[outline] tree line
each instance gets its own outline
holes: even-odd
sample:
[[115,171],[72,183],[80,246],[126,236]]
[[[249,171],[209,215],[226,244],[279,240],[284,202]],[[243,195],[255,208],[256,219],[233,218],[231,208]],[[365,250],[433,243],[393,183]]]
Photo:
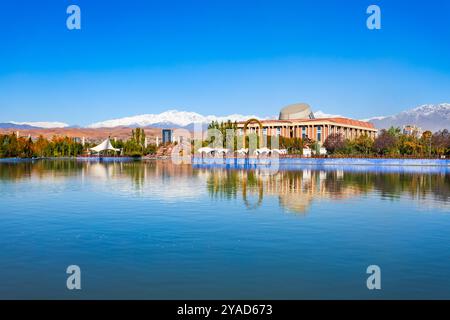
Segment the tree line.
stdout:
[[340,134],[332,134],[324,141],[324,146],[329,154],[339,156],[372,156],[395,157],[403,156],[410,157],[438,157],[450,155],[450,134],[447,129],[436,132],[434,134],[430,131],[426,131],[420,136],[403,134],[400,128],[391,127],[390,129],[384,129],[380,131],[377,137],[373,139],[365,135],[360,136],[353,140],[346,139]]
[[[37,158],[60,157],[75,157],[87,154],[89,149],[96,145],[92,143],[87,143],[83,146],[81,142],[69,137],[54,136],[50,140],[40,136],[35,140],[30,137],[17,137],[15,133],[7,135],[0,135],[0,158]],[[145,146],[146,135],[143,129],[138,128],[133,130],[130,137],[127,141],[119,140],[111,142],[114,147],[123,150],[122,155],[126,156],[137,157],[149,154],[156,153],[156,145],[152,144]],[[112,154],[109,151],[104,154]]]
[[[402,133],[400,128],[391,127],[387,130],[381,130],[375,139],[363,134],[355,139],[345,139],[342,134],[332,134],[327,137],[323,145],[330,156],[348,156],[413,157],[435,157],[450,156],[450,132],[446,129],[433,133],[426,130],[421,136],[407,135]],[[50,139],[45,139],[42,135],[35,140],[24,137],[18,137],[14,134],[0,135],[0,158],[64,157],[75,157],[88,153],[89,148],[93,147],[92,142],[84,145],[72,138],[56,136]],[[137,157],[156,153],[157,149],[155,144],[146,144],[146,135],[143,129],[137,128],[132,130],[129,140],[120,140],[112,141],[113,146],[122,150],[122,155],[126,156]],[[296,138],[278,137],[278,148],[287,149],[289,153],[301,155],[305,146],[317,152],[320,144],[309,138],[304,139]],[[237,130],[237,124],[229,121],[224,123],[214,122],[208,127],[220,130],[225,138],[227,129]],[[258,148],[264,146],[271,148],[272,138],[264,136],[264,142],[260,141],[257,136],[253,137],[251,132],[246,138],[249,146],[249,140],[254,138]],[[238,143],[242,137],[234,135],[233,146],[237,150]],[[212,136],[202,142],[204,146],[215,142]]]
[[35,142],[31,138],[17,137],[15,133],[8,135],[0,135],[0,158],[22,158],[45,157],[72,157],[82,155],[84,148],[81,143],[79,143],[68,137],[54,137],[50,140],[46,139],[41,135]]
[[[338,133],[329,135],[324,141],[323,146],[329,155],[338,156],[353,156],[357,157],[364,156],[397,157],[438,157],[450,155],[450,132],[446,129],[436,132],[426,131],[420,136],[403,134],[400,128],[391,127],[390,129],[385,129],[381,130],[376,138],[372,138],[367,135],[362,135],[354,139],[346,139],[342,134]],[[278,136],[278,143],[277,148],[288,150],[288,154],[296,154],[301,155],[304,148],[309,148],[318,154],[321,146],[318,142],[308,137],[304,139]],[[221,147],[227,147],[225,144],[226,130],[231,129],[236,132],[238,123],[229,121],[220,123],[214,120],[207,128],[219,130],[224,138],[223,143],[219,143]],[[272,137],[263,135],[262,142],[255,133],[250,132],[246,137],[246,144],[248,147],[250,139],[256,142],[256,148],[264,146],[272,149]],[[242,145],[242,141],[243,137],[235,134],[234,137],[234,148],[237,149],[237,144]],[[203,146],[210,145],[215,145],[214,137],[209,137],[203,142]]]
[[146,135],[144,129],[138,128],[132,130],[131,135],[129,139],[125,141],[121,140],[112,141],[112,145],[116,148],[123,150],[123,155],[131,157],[138,157],[150,154],[155,154],[157,148],[155,144],[145,144],[146,139]]

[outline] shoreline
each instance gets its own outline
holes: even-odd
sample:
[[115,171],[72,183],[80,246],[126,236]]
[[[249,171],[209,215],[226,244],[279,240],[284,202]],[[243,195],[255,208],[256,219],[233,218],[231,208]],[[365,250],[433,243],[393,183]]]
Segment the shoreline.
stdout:
[[[427,159],[383,158],[302,158],[298,157],[266,158],[206,158],[192,157],[191,161],[191,165],[200,167],[204,166],[207,167],[211,166],[218,167],[229,167],[233,166],[240,167],[260,167],[276,165],[285,166],[313,165],[324,166],[385,166],[400,167],[404,166],[419,167],[450,167],[450,159]],[[67,160],[101,162],[120,162],[143,161],[166,161],[172,159],[168,156],[160,156],[148,157],[139,158],[127,157],[62,157],[36,158],[1,158],[0,163],[8,163],[31,162],[46,160]]]

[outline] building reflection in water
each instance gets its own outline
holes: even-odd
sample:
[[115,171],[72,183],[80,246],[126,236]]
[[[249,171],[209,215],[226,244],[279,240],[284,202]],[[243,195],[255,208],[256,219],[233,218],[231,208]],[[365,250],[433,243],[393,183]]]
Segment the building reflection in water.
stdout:
[[[249,208],[256,208],[262,205],[265,197],[278,197],[280,206],[289,211],[305,214],[315,199],[345,199],[360,195],[364,191],[345,182],[344,177],[344,173],[342,170],[332,171],[320,171],[305,169],[297,171],[280,171],[274,174],[259,170],[250,171],[246,170],[232,171],[219,171],[211,172],[208,182],[208,187],[209,193],[213,196],[218,196],[235,197],[239,192],[245,205]],[[255,198],[256,195],[257,200],[252,202],[248,198]]]
[[404,196],[417,201],[420,206],[439,208],[446,210],[450,209],[450,175],[448,170],[426,173],[411,173],[400,171],[379,172],[367,170],[356,171],[339,169],[316,169],[310,167],[299,170],[281,171],[275,173],[263,170],[194,169],[189,165],[173,165],[170,161],[126,162],[96,162],[60,160],[45,160],[33,162],[0,163],[0,182],[5,181],[25,179],[43,180],[51,184],[68,183],[68,179],[79,179],[83,182],[96,183],[106,192],[115,192],[125,196],[130,195],[155,198],[164,201],[194,201],[206,196],[222,199],[236,199],[243,202],[246,208],[253,209],[261,207],[269,199],[278,198],[279,204],[285,210],[296,213],[305,214],[313,203],[320,200],[341,201],[371,193],[385,200],[394,200]]
[[340,201],[372,193],[385,200],[394,200],[404,196],[419,201],[419,205],[437,207],[443,209],[450,209],[450,176],[447,172],[430,174],[404,173],[356,172],[340,170],[317,170],[305,169],[293,171],[280,171],[274,174],[260,170],[221,170],[211,171],[207,182],[209,194],[213,197],[237,198],[239,194],[247,208],[255,208],[264,205],[264,198],[278,197],[280,206],[288,211],[302,214],[306,213],[314,201],[326,200],[335,201]]

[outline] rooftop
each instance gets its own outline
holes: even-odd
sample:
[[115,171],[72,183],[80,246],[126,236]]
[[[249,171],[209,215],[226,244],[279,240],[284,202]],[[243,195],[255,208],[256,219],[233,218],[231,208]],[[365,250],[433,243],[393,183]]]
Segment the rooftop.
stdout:
[[[282,108],[279,115],[279,119],[273,119],[261,120],[260,122],[264,124],[271,123],[281,123],[289,124],[301,122],[309,122],[313,123],[322,122],[328,122],[350,126],[356,126],[371,129],[375,129],[375,127],[372,123],[348,118],[340,117],[319,118],[315,118],[311,108],[309,104],[303,103],[299,103],[295,104],[292,104]],[[237,123],[241,124],[245,124],[245,120]]]
[[[261,120],[260,122],[263,124],[277,123],[281,124],[285,123],[286,124],[291,124],[299,122],[306,123],[319,123],[328,122],[353,126],[357,126],[366,128],[371,129],[375,129],[375,127],[372,123],[363,121],[346,118],[340,117],[335,117],[333,118],[329,118],[307,119],[302,119],[280,120],[275,119],[271,120]],[[246,122],[239,122],[239,124],[243,124]]]

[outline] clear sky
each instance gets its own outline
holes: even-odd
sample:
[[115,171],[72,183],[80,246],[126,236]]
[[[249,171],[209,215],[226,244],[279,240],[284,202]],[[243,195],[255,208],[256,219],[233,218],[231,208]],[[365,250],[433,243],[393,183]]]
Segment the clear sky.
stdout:
[[[235,113],[269,116],[276,114],[282,106],[297,102],[307,102],[316,110],[358,118],[392,114],[426,103],[450,102],[450,1],[446,0],[339,0],[270,0],[115,0],[64,0],[14,1],[0,2],[0,121],[62,121],[71,124],[86,125],[97,121],[146,113],[157,113],[170,109],[193,111],[205,114],[225,115]],[[382,14],[382,30],[371,31],[366,28],[366,8],[371,4],[379,4]],[[72,3],[81,7],[82,30],[69,31],[66,27],[66,9]]]

